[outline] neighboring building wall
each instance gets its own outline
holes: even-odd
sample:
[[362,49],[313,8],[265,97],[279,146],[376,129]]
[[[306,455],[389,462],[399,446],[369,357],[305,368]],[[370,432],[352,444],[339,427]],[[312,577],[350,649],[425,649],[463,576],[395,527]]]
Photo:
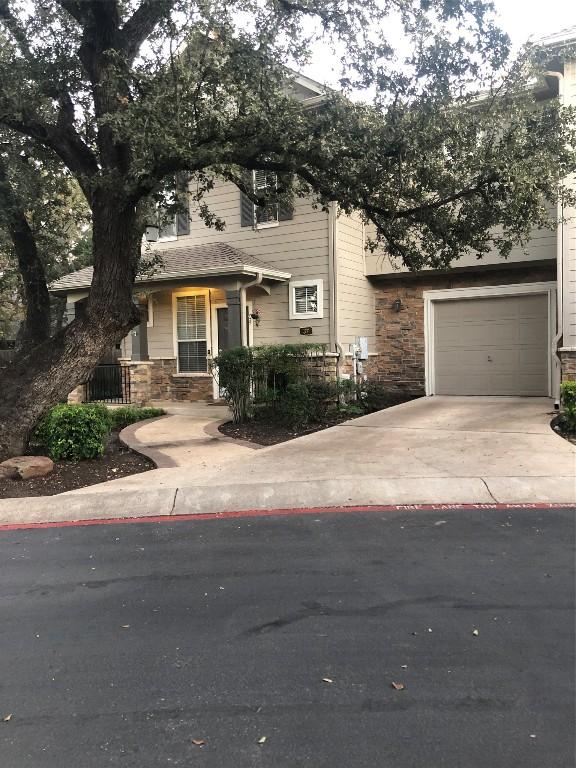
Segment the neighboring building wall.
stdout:
[[[556,278],[555,267],[520,267],[516,269],[487,271],[479,274],[465,273],[425,277],[421,275],[407,278],[391,278],[376,285],[376,351],[380,353],[370,364],[370,377],[391,389],[417,394],[425,394],[425,380],[424,291],[432,290],[546,281],[552,281]],[[399,298],[404,306],[399,313],[392,309],[392,303]]]
[[375,337],[375,295],[374,288],[366,277],[366,270],[364,248],[364,226],[359,215],[350,216],[342,214],[337,218],[336,229],[337,312],[336,310],[338,340],[345,352],[358,336],[368,336],[369,351],[374,353]]
[[[304,320],[289,320],[288,304],[289,300],[289,290],[287,282],[273,287],[269,297],[261,291],[253,291],[248,296],[261,310],[261,321],[259,327],[254,328],[254,344],[285,343],[297,343],[308,340],[320,343],[329,343],[329,317],[330,299],[328,265],[328,214],[319,209],[314,209],[310,201],[299,199],[294,200],[294,214],[292,220],[282,221],[276,226],[256,230],[241,226],[240,192],[232,183],[217,182],[214,189],[207,195],[206,201],[213,213],[225,221],[226,227],[222,232],[206,227],[193,212],[189,235],[180,236],[177,240],[158,242],[155,247],[161,251],[174,247],[193,246],[216,242],[225,242],[246,252],[279,269],[290,273],[294,279],[314,278],[323,280],[324,307],[323,318]],[[313,336],[304,338],[300,334],[298,329],[303,326],[313,327]]]

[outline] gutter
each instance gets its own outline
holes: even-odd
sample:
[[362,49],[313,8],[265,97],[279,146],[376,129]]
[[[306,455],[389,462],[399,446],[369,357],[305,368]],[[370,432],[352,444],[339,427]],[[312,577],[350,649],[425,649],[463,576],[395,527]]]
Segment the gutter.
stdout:
[[241,286],[240,291],[241,323],[241,334],[242,346],[249,347],[249,338],[246,314],[246,293],[248,289],[262,284],[263,278],[263,271],[259,271],[253,281]]
[[336,350],[338,354],[336,366],[336,372],[337,380],[340,380],[340,368],[344,358],[343,350],[339,342],[338,335],[337,310],[338,304],[338,270],[337,249],[338,217],[337,202],[333,201],[329,203],[328,226],[329,243],[328,241],[329,255],[328,263],[329,271],[329,286],[330,296],[329,311],[330,315],[329,324],[329,336],[330,348]]
[[[563,203],[559,196],[557,204],[557,233],[556,238],[557,294],[556,304],[557,312],[557,326],[556,333],[553,339],[551,353],[555,373],[553,385],[554,408],[558,410],[560,405],[561,359],[559,351],[560,341],[563,335],[563,299],[564,247],[564,240]],[[564,74],[556,71],[546,71],[543,76],[558,79],[558,96],[561,106],[564,106]]]

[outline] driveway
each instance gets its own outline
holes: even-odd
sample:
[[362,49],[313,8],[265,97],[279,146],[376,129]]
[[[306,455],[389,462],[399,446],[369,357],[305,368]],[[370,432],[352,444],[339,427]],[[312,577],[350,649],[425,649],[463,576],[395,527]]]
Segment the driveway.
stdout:
[[[435,397],[424,398],[357,419],[275,446],[254,450],[241,446],[221,445],[212,437],[204,453],[198,452],[206,435],[197,442],[194,453],[174,451],[174,442],[187,436],[166,434],[166,426],[173,422],[181,431],[183,422],[160,420],[154,450],[163,451],[162,443],[168,444],[172,462],[180,454],[184,463],[60,495],[58,508],[50,498],[27,501],[25,512],[21,500],[0,501],[0,523],[29,516],[33,520],[199,513],[235,510],[394,504],[576,503],[576,447],[555,434],[549,426],[554,415],[552,401],[542,398]],[[151,438],[150,428],[143,425],[140,429]]]
[[[294,486],[294,503],[300,490],[305,490],[304,502],[322,505],[333,500],[350,503],[509,502],[576,502],[576,447],[553,432],[549,424],[554,415],[553,402],[546,398],[497,398],[436,396],[420,399],[349,421],[332,428],[232,459],[195,467],[190,471],[169,470],[180,487],[233,485]],[[129,485],[132,481],[128,479],[115,481],[117,488]],[[325,499],[329,488],[334,489],[334,498]],[[321,489],[319,494],[311,494],[310,486]],[[135,477],[133,482],[140,484],[143,478],[148,476]]]
[[458,510],[437,512],[366,512],[261,518],[241,518],[59,528],[0,533],[2,624],[0,634],[2,767],[7,768],[192,768],[371,768],[382,765],[397,768],[566,768],[573,765],[574,723],[574,515],[563,510]]

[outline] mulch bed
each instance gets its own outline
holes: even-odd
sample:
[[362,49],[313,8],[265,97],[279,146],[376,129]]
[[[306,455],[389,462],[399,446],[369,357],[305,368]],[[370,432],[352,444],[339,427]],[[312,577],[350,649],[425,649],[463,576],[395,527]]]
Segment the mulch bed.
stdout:
[[219,429],[224,435],[237,439],[247,440],[258,444],[267,446],[276,444],[319,431],[349,420],[354,417],[344,414],[335,414],[334,416],[320,424],[315,424],[297,429],[290,428],[278,423],[257,420],[240,424],[229,422],[220,425]]
[[53,472],[46,476],[24,480],[12,480],[0,479],[0,498],[7,498],[41,496],[49,496],[154,469],[154,464],[146,458],[132,451],[120,443],[117,432],[112,432],[109,437],[104,454],[101,458],[81,461],[64,461],[56,462]]
[[560,436],[572,443],[576,445],[576,432],[570,432],[565,430],[561,417],[557,416],[552,420],[551,425],[552,429]]
[[[323,422],[309,425],[298,429],[290,428],[278,423],[258,419],[242,424],[235,424],[231,422],[226,422],[219,427],[219,431],[229,437],[245,440],[261,445],[268,446],[284,442],[334,426],[366,414],[352,415],[344,413],[334,412]],[[396,399],[390,401],[389,407],[414,399],[412,396],[400,396]]]

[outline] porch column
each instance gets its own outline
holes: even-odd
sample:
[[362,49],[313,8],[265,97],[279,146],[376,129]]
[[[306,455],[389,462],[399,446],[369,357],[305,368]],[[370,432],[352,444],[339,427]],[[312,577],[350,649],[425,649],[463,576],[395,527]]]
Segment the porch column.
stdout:
[[140,312],[140,323],[132,331],[132,360],[137,361],[149,361],[147,330],[148,312],[145,304],[135,300]]
[[226,290],[226,297],[228,308],[228,341],[229,347],[235,347],[242,346],[242,307],[241,294],[240,290]]

